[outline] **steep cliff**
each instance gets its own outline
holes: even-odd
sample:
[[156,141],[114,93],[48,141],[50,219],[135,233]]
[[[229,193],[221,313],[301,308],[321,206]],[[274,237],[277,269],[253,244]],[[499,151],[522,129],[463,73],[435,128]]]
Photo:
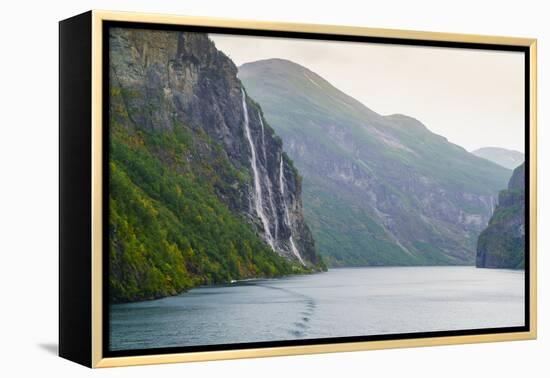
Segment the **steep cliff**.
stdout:
[[477,251],[476,266],[483,268],[499,268],[522,269],[525,265],[525,164],[522,164],[514,170],[512,177],[509,182],[507,189],[500,192],[498,204],[490,221],[488,226],[481,234],[478,240]]
[[306,68],[286,60],[270,59],[246,64],[239,68],[239,76],[252,97],[261,104],[268,120],[283,139],[287,151],[304,178],[304,206],[308,223],[312,227],[318,251],[329,258],[332,265],[381,265],[474,264],[477,237],[487,224],[499,190],[507,184],[511,171],[472,154],[432,132],[418,120],[402,115],[382,116],[340,91],[323,78]]
[[109,77],[110,83],[110,226],[111,300],[118,301],[151,298],[175,293],[196,284],[306,271],[319,265],[312,236],[302,214],[301,179],[289,158],[285,155],[281,141],[263,117],[261,108],[248,97],[237,76],[237,69],[228,57],[217,50],[206,34],[111,28]]

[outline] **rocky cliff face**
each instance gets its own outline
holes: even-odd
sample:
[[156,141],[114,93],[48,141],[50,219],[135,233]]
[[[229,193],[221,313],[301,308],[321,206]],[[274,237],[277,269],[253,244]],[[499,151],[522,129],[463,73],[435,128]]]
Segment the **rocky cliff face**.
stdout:
[[507,189],[500,192],[497,206],[487,228],[482,232],[478,240],[477,251],[476,266],[482,268],[500,268],[519,269],[524,268],[525,262],[525,163],[515,169]]
[[[319,263],[311,233],[304,220],[301,196],[301,180],[291,161],[284,153],[282,143],[264,118],[260,107],[249,98],[237,76],[237,69],[229,58],[217,50],[206,34],[114,28],[110,35],[110,74],[111,138],[122,146],[111,154],[117,166],[122,166],[139,191],[145,191],[152,204],[169,205],[171,214],[185,222],[183,200],[192,197],[198,202],[202,200],[198,194],[183,196],[184,187],[176,186],[174,196],[183,198],[178,202],[165,194],[172,192],[172,187],[164,188],[158,184],[143,185],[150,178],[138,170],[139,164],[118,153],[123,147],[137,154],[135,160],[151,159],[160,161],[160,172],[169,176],[179,174],[173,179],[190,178],[206,193],[205,198],[211,193],[228,208],[234,216],[245,221],[277,255],[296,265],[309,268]],[[194,236],[193,251],[200,250],[223,266],[230,256],[224,256],[223,245],[228,251],[238,244],[240,240],[219,240],[220,252],[213,253],[204,247],[216,237],[190,226]],[[235,278],[262,275],[262,271],[275,272],[274,261],[268,264],[260,263],[247,253],[235,259],[233,271],[242,272]],[[194,255],[198,262],[187,268],[208,278],[211,274],[204,273],[205,266],[217,275],[222,274],[214,261],[209,265]],[[198,223],[210,218],[219,223],[224,214],[213,215],[197,214]],[[237,252],[248,251],[251,243],[246,242]],[[149,176],[159,173],[151,171]]]
[[130,92],[145,93],[145,96],[128,96],[125,100],[134,124],[144,128],[171,131],[175,120],[182,122],[197,130],[202,130],[211,138],[222,145],[230,161],[238,169],[246,172],[251,177],[246,185],[232,187],[229,192],[218,186],[218,195],[232,210],[249,218],[263,238],[276,252],[290,259],[296,259],[304,264],[317,263],[312,236],[303,218],[299,177],[291,162],[284,155],[281,141],[264,119],[261,108],[248,97],[237,77],[237,69],[233,62],[217,49],[205,34],[120,29],[113,32],[110,39],[112,55],[112,78],[121,87]]
[[307,219],[312,228],[318,250],[330,258],[332,265],[474,264],[476,238],[489,221],[499,188],[504,186],[511,174],[509,170],[473,155],[462,148],[431,132],[419,121],[403,115],[381,116],[336,88],[317,74],[295,63],[279,59],[271,59],[245,64],[239,68],[239,76],[249,92],[262,106],[269,121],[283,140],[289,154],[304,177],[304,203]]

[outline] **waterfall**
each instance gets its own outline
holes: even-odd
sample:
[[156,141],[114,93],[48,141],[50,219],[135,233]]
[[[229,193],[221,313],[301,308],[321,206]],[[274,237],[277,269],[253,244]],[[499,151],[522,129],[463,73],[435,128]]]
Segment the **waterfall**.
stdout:
[[[269,221],[264,211],[264,198],[260,179],[259,164],[256,148],[250,132],[248,111],[246,101],[246,92],[241,87],[242,97],[242,104],[244,116],[244,124],[245,134],[249,144],[251,152],[250,159],[254,177],[254,190],[255,188],[254,204],[256,212],[262,223],[264,230],[266,242],[275,250],[274,241],[278,239],[278,217],[273,200],[272,185],[268,175],[265,175],[267,192],[267,199],[271,211],[275,219],[275,239],[272,237]],[[293,240],[289,212],[285,200],[284,175],[283,158],[281,153],[279,177],[279,185],[282,199],[284,214],[284,222],[290,230],[289,243],[293,254],[300,262],[303,266],[305,264]],[[265,143],[264,124],[260,113],[258,113],[261,127],[262,146],[262,152],[264,159],[265,166],[267,166],[267,157]]]
[[260,121],[262,137],[262,148],[263,152],[264,160],[265,165],[267,166],[267,161],[265,145],[265,141],[264,126],[261,114],[258,111],[258,117]]
[[285,199],[284,178],[283,156],[281,152],[279,175],[279,181],[280,191],[282,196],[282,200],[285,218],[285,224],[290,228],[290,233],[289,240],[292,252],[302,265],[306,265],[305,264],[293,240],[289,214]]
[[269,222],[264,212],[263,205],[263,197],[257,161],[256,150],[252,138],[249,126],[249,122],[248,111],[246,101],[246,95],[243,89],[241,87],[242,95],[242,104],[244,115],[244,124],[245,132],[251,151],[251,164],[254,176],[255,200],[255,207],[257,214],[261,219],[264,230],[266,240],[273,250],[275,250],[274,245],[273,238],[270,231]]
[[[278,231],[279,225],[278,216],[273,199],[272,186],[271,180],[270,180],[268,175],[266,174],[267,181],[266,185],[268,193],[268,198],[270,206],[271,211],[275,220],[275,235],[274,239],[278,241]],[[263,121],[260,112],[258,112],[258,117],[260,121],[262,136],[262,150],[264,158],[264,164],[267,174],[267,157],[265,144],[264,127]]]

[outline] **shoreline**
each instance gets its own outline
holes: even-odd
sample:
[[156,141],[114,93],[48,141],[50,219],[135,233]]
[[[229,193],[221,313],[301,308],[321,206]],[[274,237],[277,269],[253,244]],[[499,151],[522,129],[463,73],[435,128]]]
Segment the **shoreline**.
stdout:
[[108,306],[148,302],[174,297],[180,296],[192,290],[200,288],[213,288],[237,286],[244,285],[258,281],[277,281],[282,279],[300,276],[304,276],[322,273],[325,273],[336,270],[352,270],[371,269],[375,270],[382,269],[397,269],[402,268],[406,269],[427,268],[473,268],[476,270],[499,271],[505,271],[521,273],[525,273],[525,269],[497,268],[491,268],[477,267],[474,265],[416,265],[412,266],[406,265],[399,265],[391,266],[361,266],[339,267],[329,267],[326,271],[320,270],[311,271],[311,272],[283,275],[275,277],[255,277],[236,280],[232,280],[228,282],[212,284],[205,284],[197,285],[173,295],[163,296],[156,298],[119,302],[110,302]]

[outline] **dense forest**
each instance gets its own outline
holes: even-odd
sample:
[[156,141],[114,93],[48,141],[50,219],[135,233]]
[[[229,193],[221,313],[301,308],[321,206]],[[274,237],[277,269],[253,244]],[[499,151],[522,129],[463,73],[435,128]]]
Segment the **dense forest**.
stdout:
[[[115,301],[146,299],[175,294],[196,285],[226,282],[236,279],[261,276],[270,277],[285,274],[305,272],[299,266],[291,263],[274,253],[250,228],[244,219],[240,219],[218,200],[212,186],[220,182],[220,172],[226,175],[233,175],[236,180],[247,180],[246,173],[233,170],[228,162],[220,154],[215,162],[192,166],[183,158],[201,138],[192,134],[182,123],[176,126],[173,134],[135,130],[130,133],[113,118],[111,122],[110,179],[110,202],[109,207],[111,251],[110,298]],[[118,112],[116,117],[124,117],[124,113]],[[119,89],[113,88],[111,92],[116,94]],[[163,157],[158,157],[162,147]],[[208,138],[203,135],[202,142]]]

